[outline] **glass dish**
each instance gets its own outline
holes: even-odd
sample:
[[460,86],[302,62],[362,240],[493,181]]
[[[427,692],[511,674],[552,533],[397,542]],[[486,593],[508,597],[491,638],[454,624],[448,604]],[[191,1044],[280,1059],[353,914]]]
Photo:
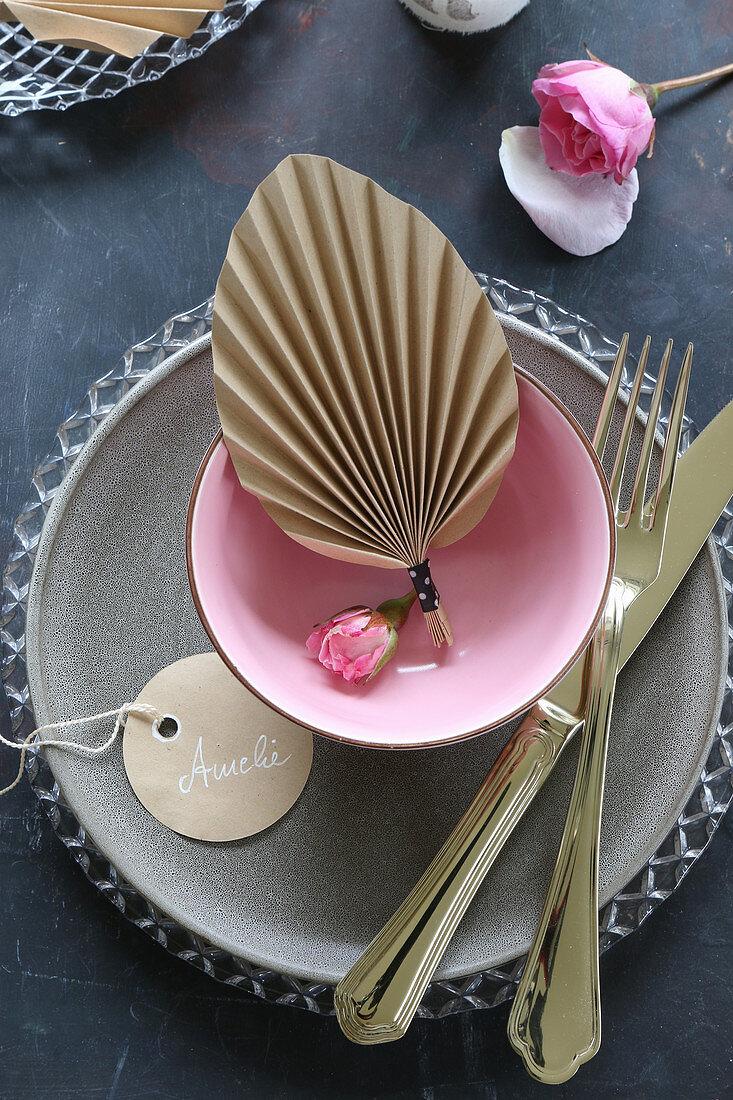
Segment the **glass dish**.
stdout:
[[139,56],[131,58],[37,41],[21,23],[11,24],[0,22],[0,115],[16,116],[26,111],[46,109],[59,110],[97,98],[107,99],[134,85],[159,79],[171,69],[190,59],[201,56],[215,41],[239,26],[263,0],[229,0],[221,11],[211,12],[188,40],[162,36]]

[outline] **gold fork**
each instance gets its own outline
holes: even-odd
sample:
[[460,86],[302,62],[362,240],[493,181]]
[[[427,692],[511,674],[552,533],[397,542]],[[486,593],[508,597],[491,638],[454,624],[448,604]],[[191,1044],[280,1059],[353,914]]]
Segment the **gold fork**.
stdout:
[[[601,1033],[598,922],[598,855],[607,747],[616,679],[620,664],[624,621],[630,605],[659,575],[692,360],[692,344],[687,347],[675,390],[657,487],[647,500],[647,484],[664,385],[673,342],[667,344],[652,398],[629,508],[620,507],[621,487],[650,344],[648,336],[640,357],[610,483],[618,537],[614,577],[604,611],[591,646],[586,718],[577,772],[560,849],[545,904],[509,1017],[508,1036],[531,1075],[546,1083],[563,1083],[599,1050]],[[597,451],[602,458],[605,438]]]

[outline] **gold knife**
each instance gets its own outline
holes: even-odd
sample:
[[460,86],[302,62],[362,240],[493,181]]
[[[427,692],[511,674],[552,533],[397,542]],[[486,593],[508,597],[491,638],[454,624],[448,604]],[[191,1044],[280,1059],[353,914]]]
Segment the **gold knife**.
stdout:
[[[498,853],[554,767],[563,749],[582,724],[585,700],[583,655],[555,688],[532,708],[503,750],[471,804],[417,885],[336,988],[334,1000],[338,1021],[346,1037],[362,1045],[386,1042],[402,1038],[462,917]],[[621,665],[629,659],[669,601],[733,494],[733,401],[717,415],[680,458],[659,578],[631,605],[624,632]]]

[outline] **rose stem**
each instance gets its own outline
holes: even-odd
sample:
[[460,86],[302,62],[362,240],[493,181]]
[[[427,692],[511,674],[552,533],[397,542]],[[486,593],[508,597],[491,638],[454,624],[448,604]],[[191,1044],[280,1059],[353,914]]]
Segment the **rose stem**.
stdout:
[[667,91],[703,83],[723,77],[729,74],[733,73],[733,63],[728,64],[695,76],[679,78],[660,82],[652,84],[658,94]]
[[[653,88],[658,95],[665,91],[681,88],[717,79],[733,73],[733,62],[698,75],[657,82],[645,82],[639,86]],[[601,64],[608,64],[592,53],[588,46],[584,43],[585,51],[590,59]]]

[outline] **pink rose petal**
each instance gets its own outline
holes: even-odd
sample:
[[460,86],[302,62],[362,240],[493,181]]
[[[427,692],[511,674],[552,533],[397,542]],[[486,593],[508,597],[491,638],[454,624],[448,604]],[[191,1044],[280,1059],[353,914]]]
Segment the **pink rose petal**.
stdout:
[[553,171],[546,162],[539,129],[534,127],[514,127],[503,132],[499,158],[508,188],[542,232],[567,252],[580,256],[591,255],[616,242],[622,235],[631,217],[634,202],[638,194],[638,178],[635,168],[623,183],[619,184],[609,175],[594,173],[577,178],[565,172]]

